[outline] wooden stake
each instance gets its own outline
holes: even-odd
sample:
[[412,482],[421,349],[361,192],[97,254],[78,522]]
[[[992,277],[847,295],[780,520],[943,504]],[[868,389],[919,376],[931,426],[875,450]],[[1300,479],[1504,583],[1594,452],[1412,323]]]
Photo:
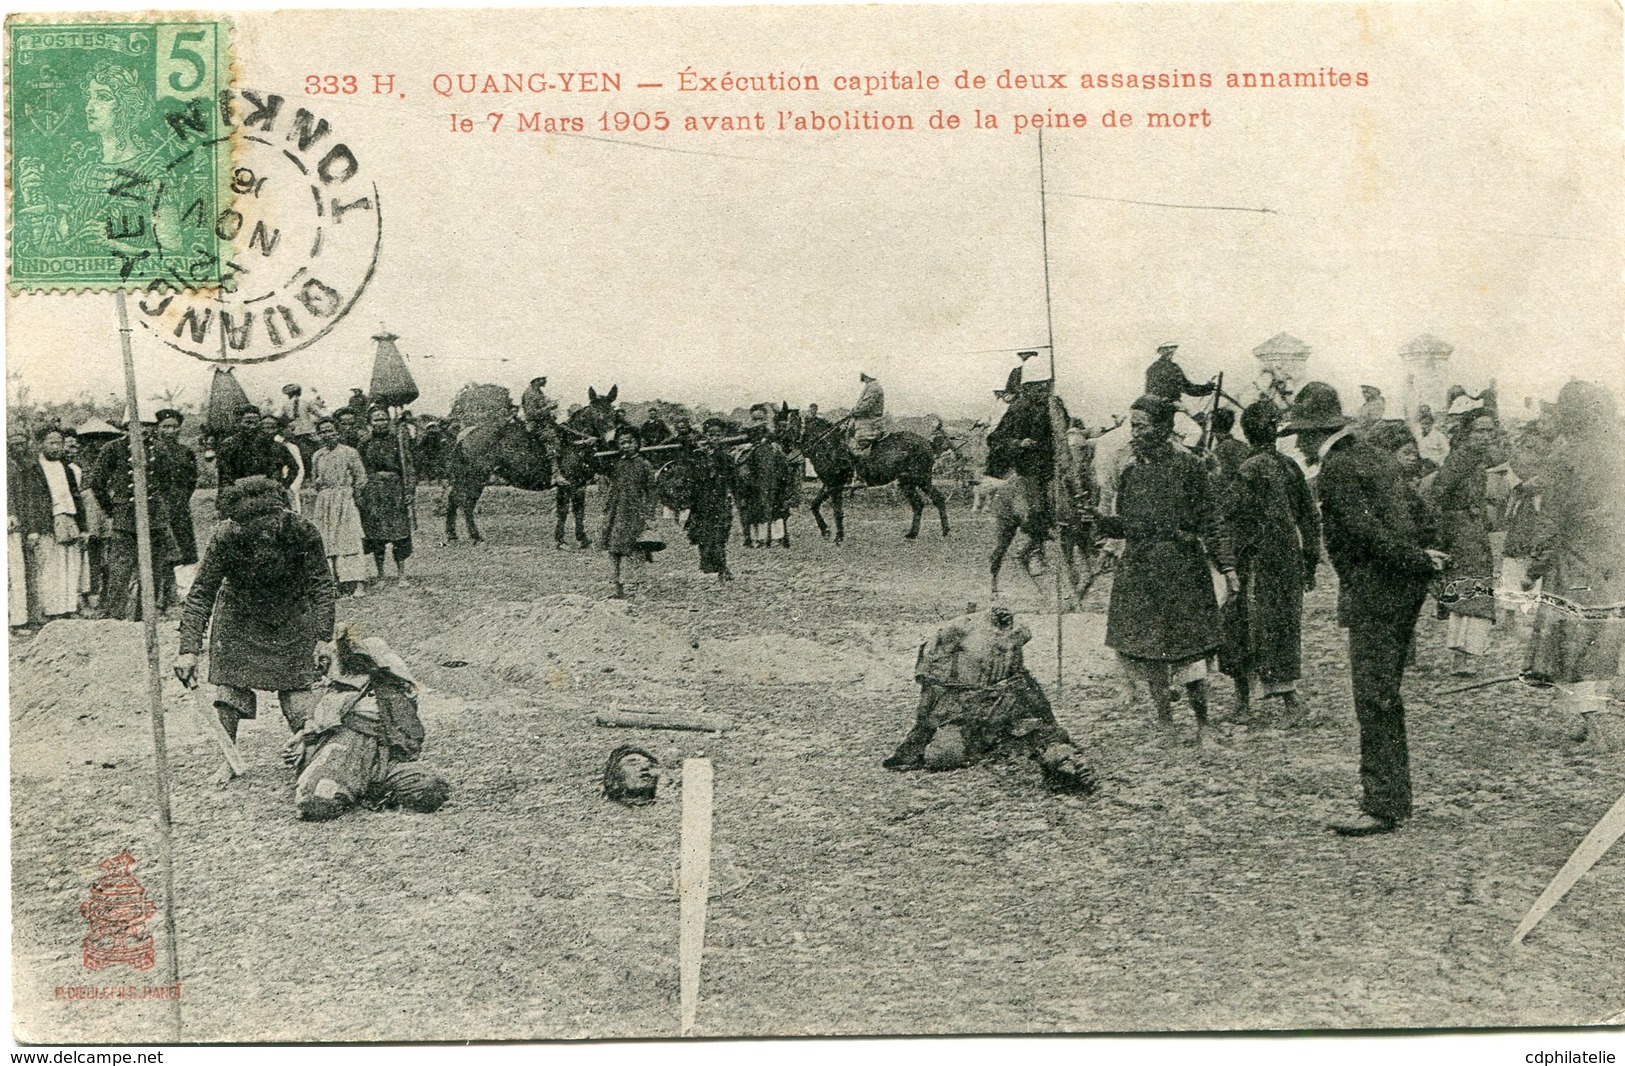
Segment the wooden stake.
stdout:
[[1518,945],[1538,923],[1625,832],[1625,796],[1622,796],[1585,837],[1535,903],[1516,929],[1511,944]]
[[683,730],[718,733],[727,731],[733,727],[731,721],[712,716],[675,711],[661,711],[645,712],[617,708],[612,710],[598,712],[595,716],[596,724],[603,727],[649,729]]
[[680,974],[681,1036],[690,1036],[696,1019],[709,887],[712,825],[712,764],[706,757],[684,760],[682,789],[681,860],[679,879],[680,932],[679,950]]
[[[170,785],[161,669],[158,642],[158,613],[152,551],[145,448],[131,342],[131,333],[125,292],[115,293],[130,423],[128,429],[130,443],[133,497],[143,629],[148,667],[148,682],[155,760],[154,788],[164,897],[164,945],[162,954],[165,984],[172,987],[179,983],[178,954],[175,914],[175,884]],[[170,998],[173,1042],[181,1041],[182,1019],[179,995]]]

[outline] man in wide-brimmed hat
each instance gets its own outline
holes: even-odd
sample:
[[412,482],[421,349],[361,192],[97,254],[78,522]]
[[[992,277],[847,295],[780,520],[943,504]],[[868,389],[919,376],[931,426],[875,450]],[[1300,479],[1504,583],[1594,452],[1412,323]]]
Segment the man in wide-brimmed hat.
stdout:
[[1352,434],[1335,388],[1323,382],[1309,382],[1298,391],[1281,434],[1297,436],[1297,447],[1311,465],[1319,463],[1318,486],[1325,546],[1340,580],[1338,617],[1349,632],[1349,655],[1355,709],[1360,731],[1362,796],[1359,815],[1335,821],[1330,828],[1344,835],[1360,836],[1393,831],[1412,814],[1411,784],[1401,681],[1414,625],[1433,575],[1442,567],[1445,556],[1422,543],[1408,503],[1403,474],[1395,460]]
[[866,456],[872,446],[884,433],[885,400],[883,387],[875,377],[864,372],[859,374],[862,387],[859,397],[848,416],[852,424],[851,449],[857,455]]

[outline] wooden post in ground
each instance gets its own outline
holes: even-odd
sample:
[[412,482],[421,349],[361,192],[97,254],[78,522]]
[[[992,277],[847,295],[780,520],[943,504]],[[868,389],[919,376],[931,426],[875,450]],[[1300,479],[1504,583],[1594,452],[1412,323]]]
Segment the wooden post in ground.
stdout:
[[[161,953],[165,985],[173,988],[179,983],[178,954],[175,914],[175,884],[170,785],[162,675],[158,643],[158,613],[152,549],[145,446],[133,358],[126,295],[121,290],[115,294],[127,398],[132,479],[132,503],[135,517],[140,600],[148,671],[148,685],[155,758],[154,791],[163,887],[164,944]],[[170,998],[173,1041],[180,1042],[182,1017],[179,995]]]
[[708,758],[694,758],[683,761],[681,851],[679,879],[680,934],[679,945],[681,1022],[681,1035],[690,1036],[696,1020],[709,888],[712,821],[712,765]]

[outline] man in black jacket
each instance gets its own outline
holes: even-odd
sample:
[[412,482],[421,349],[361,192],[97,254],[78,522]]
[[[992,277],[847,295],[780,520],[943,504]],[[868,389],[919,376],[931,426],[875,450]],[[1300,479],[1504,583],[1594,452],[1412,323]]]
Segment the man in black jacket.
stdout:
[[90,488],[109,520],[106,547],[106,584],[99,606],[107,618],[135,620],[140,619],[140,592],[137,587],[138,555],[131,433],[144,433],[150,541],[155,576],[173,567],[180,553],[175,543],[153,451],[151,426],[132,420],[127,424],[125,437],[109,441],[98,454],[96,465],[90,477]]
[[256,407],[248,406],[239,411],[240,425],[239,431],[220,445],[216,459],[218,488],[222,491],[240,479],[257,476],[269,477],[286,488],[294,481],[295,469],[289,450],[261,427],[261,411]]
[[1332,823],[1331,828],[1342,835],[1360,836],[1391,832],[1413,813],[1401,680],[1415,624],[1431,578],[1448,557],[1422,543],[1408,506],[1403,476],[1395,460],[1351,434],[1336,391],[1324,382],[1309,382],[1298,392],[1282,434],[1297,436],[1298,449],[1311,464],[1319,462],[1318,489],[1326,548],[1340,579],[1338,621],[1348,629],[1353,696],[1361,737],[1361,814]]

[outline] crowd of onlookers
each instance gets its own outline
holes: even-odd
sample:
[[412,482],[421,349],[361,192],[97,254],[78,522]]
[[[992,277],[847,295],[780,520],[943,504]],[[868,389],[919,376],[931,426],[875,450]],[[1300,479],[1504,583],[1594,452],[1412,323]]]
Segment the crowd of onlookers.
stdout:
[[[133,478],[127,416],[119,427],[92,416],[72,425],[66,417],[13,410],[8,432],[8,623],[14,629],[29,629],[62,617],[139,619],[140,615]],[[168,407],[142,420],[156,596],[161,611],[176,607],[198,562],[200,546],[193,510],[194,493],[261,473],[283,485],[289,508],[297,513],[311,507],[320,495],[318,459],[337,444],[374,455],[376,464],[435,472],[444,464],[445,423],[371,409],[363,392],[355,389],[350,402],[329,415],[318,398],[307,406],[297,385],[289,385],[280,411],[240,401],[233,412],[206,411],[197,417]],[[410,553],[409,536],[396,529],[387,541],[399,565]],[[368,576],[363,568],[346,565],[346,587],[359,592]],[[362,544],[359,521],[354,555],[380,545]],[[387,437],[388,446],[366,447],[375,434]],[[372,423],[381,417],[385,428],[376,431]]]

